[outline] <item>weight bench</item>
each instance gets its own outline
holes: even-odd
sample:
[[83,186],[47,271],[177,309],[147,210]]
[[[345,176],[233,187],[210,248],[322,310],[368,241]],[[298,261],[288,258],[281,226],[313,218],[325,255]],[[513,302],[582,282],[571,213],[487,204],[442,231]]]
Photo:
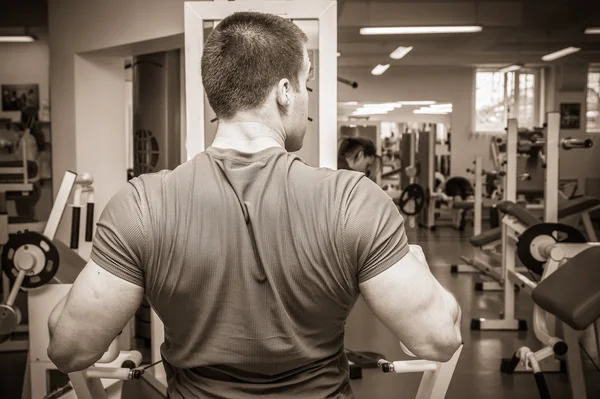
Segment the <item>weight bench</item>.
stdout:
[[[592,244],[561,244],[554,246],[546,244],[550,248],[539,251],[549,255],[551,251],[557,260],[549,258],[544,269],[542,279],[539,283],[529,282],[534,303],[534,314],[535,336],[546,346],[535,352],[525,346],[517,350],[511,359],[503,359],[501,370],[505,373],[512,374],[519,365],[525,370],[532,371],[541,397],[545,399],[550,399],[550,393],[544,379],[540,361],[557,356],[566,357],[573,399],[582,399],[587,398],[583,367],[579,345],[579,331],[585,330],[594,324],[596,348],[600,348],[599,332],[600,304],[600,292],[597,285],[600,280],[600,269],[597,264],[600,257],[600,245]],[[562,327],[564,339],[556,337],[556,328],[548,320],[548,316],[552,316],[559,322],[563,323]]]
[[[475,284],[475,291],[501,291],[502,276],[493,263],[501,261],[500,256],[495,249],[501,243],[502,233],[502,227],[500,226],[471,237],[469,240],[472,245],[480,250],[480,254],[473,259],[464,256],[460,257],[464,265],[453,265],[451,269],[452,273],[463,272],[481,272],[497,281],[491,282],[479,282]],[[562,220],[579,216],[583,223],[589,241],[598,241],[590,217],[590,212],[600,208],[600,199],[587,196],[582,196],[563,202],[558,210],[558,219]],[[527,228],[542,222],[538,217],[523,207],[510,201],[500,201],[496,206],[503,213],[511,217],[515,221],[510,225],[519,234]]]

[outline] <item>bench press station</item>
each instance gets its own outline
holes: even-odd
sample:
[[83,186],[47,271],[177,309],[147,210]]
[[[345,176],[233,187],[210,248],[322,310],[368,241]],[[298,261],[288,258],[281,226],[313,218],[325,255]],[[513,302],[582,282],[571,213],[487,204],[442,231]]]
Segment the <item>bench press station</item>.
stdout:
[[[515,285],[508,277],[516,273],[515,244],[519,239],[519,235],[524,231],[523,224],[537,224],[540,220],[515,204],[516,196],[516,155],[517,137],[515,133],[517,129],[517,120],[511,119],[508,124],[507,147],[507,165],[505,191],[505,199],[511,203],[505,202],[505,210],[511,213],[503,216],[501,229],[502,257],[501,279],[504,296],[504,308],[500,319],[473,319],[471,323],[471,330],[527,330],[526,321],[515,319]],[[559,127],[560,115],[556,113],[549,113],[545,144],[545,153],[548,160],[546,171],[545,188],[546,195],[545,202],[545,222],[556,223],[558,216],[558,181],[559,149],[588,148],[593,144],[590,140],[559,139]],[[588,234],[593,235],[593,227]]]
[[[481,202],[475,204],[475,235],[470,238],[470,243],[478,249],[473,259],[464,256],[460,259],[465,263],[461,265],[453,265],[451,272],[480,272],[494,280],[475,283],[475,291],[502,291],[504,280],[499,265],[502,259],[496,248],[501,244],[503,228],[499,227],[477,234],[481,229],[481,223],[476,222],[481,219]],[[563,201],[558,207],[558,218],[564,222],[582,222],[589,241],[596,241],[597,238],[590,217],[590,212],[600,208],[600,199],[584,196],[567,200],[563,194]],[[506,199],[497,203],[497,207],[505,216],[502,221],[510,227],[511,239],[507,242],[513,249],[517,238],[525,229],[535,224],[543,222],[539,218],[524,207],[516,204],[512,201]],[[515,173],[510,176],[516,176],[516,168],[515,151],[508,151],[507,168]],[[508,136],[514,144],[517,136],[517,126],[509,123]],[[481,173],[481,159],[476,161],[476,175]],[[551,179],[548,169],[546,167],[546,177]],[[556,193],[562,194],[556,186]],[[518,271],[524,272],[527,270],[522,268]],[[509,179],[507,173],[504,179]],[[558,182],[558,172],[555,178]],[[536,145],[543,145],[539,141]]]

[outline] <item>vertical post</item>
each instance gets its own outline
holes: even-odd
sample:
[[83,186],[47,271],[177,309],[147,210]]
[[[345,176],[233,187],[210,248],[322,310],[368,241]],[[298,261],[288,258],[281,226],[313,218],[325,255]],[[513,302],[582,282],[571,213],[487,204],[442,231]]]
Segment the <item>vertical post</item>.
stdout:
[[482,217],[483,205],[483,176],[482,159],[481,155],[477,155],[475,162],[475,192],[474,215],[474,235],[479,235],[481,232]]
[[[502,222],[502,276],[504,283],[504,320],[514,320],[515,292],[509,278],[509,271],[515,272],[515,252],[509,243],[508,226]],[[507,158],[505,186],[505,200],[509,201],[516,202],[517,168],[517,152],[518,128],[516,119],[508,119],[507,144],[506,152]]]
[[[151,313],[151,362],[154,363],[159,361],[162,359],[160,351],[160,347],[164,341],[164,325],[154,310],[152,308]],[[161,382],[166,386],[166,373],[162,364],[159,364],[154,367],[154,377]]]
[[563,328],[565,340],[569,348],[566,355],[567,359],[567,370],[573,399],[587,399],[586,389],[582,359],[579,347],[579,333],[563,323]]
[[546,158],[545,181],[545,208],[544,221],[547,223],[557,223],[558,219],[558,197],[559,175],[559,154],[560,148],[559,144],[560,136],[560,114],[556,112],[548,113],[548,118],[546,133],[546,145],[545,152]]

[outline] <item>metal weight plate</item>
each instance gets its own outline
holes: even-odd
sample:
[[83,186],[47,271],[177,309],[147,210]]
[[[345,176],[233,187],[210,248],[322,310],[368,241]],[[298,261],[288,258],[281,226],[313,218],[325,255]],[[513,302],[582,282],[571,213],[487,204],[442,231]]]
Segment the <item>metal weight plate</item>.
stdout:
[[15,331],[21,320],[21,315],[17,308],[9,306],[4,304],[0,304],[0,336],[8,335]]
[[29,231],[12,236],[4,246],[1,257],[2,269],[11,281],[14,282],[19,272],[18,268],[13,261],[18,250],[30,250],[42,255],[42,264],[27,274],[23,282],[22,287],[27,288],[37,288],[51,281],[58,269],[59,265],[59,253],[52,241],[40,233]]
[[588,241],[581,231],[571,226],[558,223],[541,223],[532,226],[527,229],[521,234],[517,243],[517,254],[523,265],[536,274],[541,276],[543,273],[543,268],[546,261],[539,259],[539,256],[532,252],[535,241],[539,241],[541,236],[546,237],[556,243],[584,243]]
[[409,184],[403,191],[400,197],[399,201],[399,205],[400,209],[405,215],[410,216],[414,216],[420,213],[424,207],[425,201],[425,193],[422,187],[418,184]]

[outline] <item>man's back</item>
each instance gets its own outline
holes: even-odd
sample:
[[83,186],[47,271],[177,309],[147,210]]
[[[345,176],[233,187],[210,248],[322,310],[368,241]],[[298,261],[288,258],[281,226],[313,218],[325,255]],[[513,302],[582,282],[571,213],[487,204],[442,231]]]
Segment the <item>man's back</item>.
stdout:
[[[364,204],[368,211],[360,209],[376,187],[359,173],[311,168],[281,148],[274,147],[252,154],[213,148],[173,171],[143,176],[129,185],[137,196],[115,196],[116,200],[138,201],[148,242],[143,281],[148,299],[165,325],[165,343],[162,350],[168,372],[171,397],[244,397],[251,394],[266,397],[351,397],[345,357],[343,353],[344,323],[359,294],[358,284],[397,262],[408,250],[400,216],[388,216],[392,223],[382,223],[379,231],[356,231],[362,221],[372,226],[372,218],[384,217],[390,207]],[[111,220],[122,221],[131,205],[117,207],[110,204],[108,213],[98,225],[110,228]],[[111,250],[103,241],[100,227],[94,251],[98,263],[102,265],[102,252]]]

